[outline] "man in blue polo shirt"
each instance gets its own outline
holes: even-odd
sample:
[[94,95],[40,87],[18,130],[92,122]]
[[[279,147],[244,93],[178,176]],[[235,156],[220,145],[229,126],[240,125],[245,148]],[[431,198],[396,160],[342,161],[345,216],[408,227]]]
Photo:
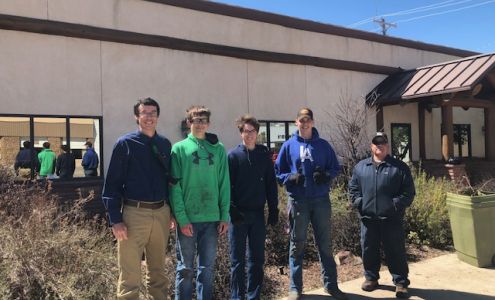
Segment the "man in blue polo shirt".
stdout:
[[105,183],[103,194],[103,201],[106,208],[113,233],[118,242],[119,278],[117,292],[117,299],[139,299],[139,288],[141,284],[141,255],[145,252],[149,278],[148,283],[148,293],[154,299],[168,299],[168,284],[165,274],[165,257],[170,228],[175,224],[171,221],[168,194],[168,183],[170,164],[171,143],[164,137],[157,134],[156,129],[160,108],[157,102],[150,98],[138,100],[134,108],[135,119],[138,125],[138,131],[127,134],[118,139],[114,147]]

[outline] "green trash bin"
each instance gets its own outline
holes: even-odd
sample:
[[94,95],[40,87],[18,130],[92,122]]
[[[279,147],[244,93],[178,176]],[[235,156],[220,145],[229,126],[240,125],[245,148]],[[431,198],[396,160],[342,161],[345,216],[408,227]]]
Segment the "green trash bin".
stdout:
[[447,193],[447,204],[450,220],[454,244],[458,258],[463,261],[478,267],[487,267],[495,265],[495,194],[490,194],[479,196],[469,196]]

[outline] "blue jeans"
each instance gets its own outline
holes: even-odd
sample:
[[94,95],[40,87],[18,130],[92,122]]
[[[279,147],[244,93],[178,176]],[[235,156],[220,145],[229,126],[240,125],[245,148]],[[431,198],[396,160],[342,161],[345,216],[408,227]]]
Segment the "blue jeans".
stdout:
[[374,220],[363,218],[361,220],[361,241],[362,255],[364,271],[364,275],[367,280],[378,280],[381,263],[380,252],[380,246],[382,243],[387,264],[395,285],[399,284],[405,287],[409,286],[408,273],[408,268],[405,247],[405,236],[402,219],[396,218],[380,220]]
[[213,299],[213,288],[215,263],[217,248],[218,231],[217,230],[218,222],[203,222],[199,223],[193,223],[193,237],[184,236],[178,228],[177,231],[176,253],[177,259],[175,300],[192,299],[193,293],[194,259],[196,258],[197,269],[196,274],[196,292],[198,300],[208,300]]
[[253,212],[244,212],[245,219],[243,224],[237,225],[229,224],[229,237],[231,265],[231,280],[230,284],[231,290],[231,299],[246,299],[245,269],[246,265],[245,259],[246,257],[246,240],[248,243],[247,284],[247,299],[260,299],[263,279],[264,253],[266,232],[264,210]]
[[289,199],[290,242],[289,256],[290,276],[290,284],[289,289],[301,293],[303,289],[303,279],[302,279],[304,248],[307,237],[308,226],[311,221],[313,229],[320,260],[322,280],[325,288],[330,290],[338,287],[337,282],[337,272],[335,262],[333,258],[331,236],[331,204],[328,196],[320,198],[307,198]]

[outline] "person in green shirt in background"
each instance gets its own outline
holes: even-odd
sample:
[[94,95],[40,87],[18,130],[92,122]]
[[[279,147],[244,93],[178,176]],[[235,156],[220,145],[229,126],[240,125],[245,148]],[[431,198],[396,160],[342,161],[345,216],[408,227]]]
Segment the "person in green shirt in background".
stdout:
[[40,163],[40,167],[39,176],[42,178],[53,176],[55,169],[56,154],[50,149],[50,143],[48,142],[44,142],[43,145],[43,149],[38,155],[38,159]]
[[218,236],[226,233],[228,228],[230,201],[230,182],[227,157],[224,146],[219,141],[216,135],[206,132],[209,126],[211,113],[209,109],[203,106],[192,106],[186,111],[187,124],[192,131],[185,139],[173,145],[171,157],[172,161],[171,174],[176,182],[171,188],[171,203],[174,215],[178,223],[176,249],[177,260],[176,285],[175,299],[192,299],[193,291],[194,263],[197,256],[196,277],[196,292],[198,300],[213,298],[213,285]]

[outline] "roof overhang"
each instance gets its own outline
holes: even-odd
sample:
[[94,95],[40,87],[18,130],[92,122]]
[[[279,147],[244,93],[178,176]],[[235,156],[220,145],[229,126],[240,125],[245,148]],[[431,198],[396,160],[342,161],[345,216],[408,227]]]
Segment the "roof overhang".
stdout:
[[398,104],[406,102],[416,102],[425,100],[440,95],[448,96],[467,92],[475,98],[484,99],[492,99],[495,94],[495,53],[485,54],[418,68],[413,70],[401,71],[389,76],[370,92],[366,97],[366,103],[372,106],[377,105],[381,106]]

